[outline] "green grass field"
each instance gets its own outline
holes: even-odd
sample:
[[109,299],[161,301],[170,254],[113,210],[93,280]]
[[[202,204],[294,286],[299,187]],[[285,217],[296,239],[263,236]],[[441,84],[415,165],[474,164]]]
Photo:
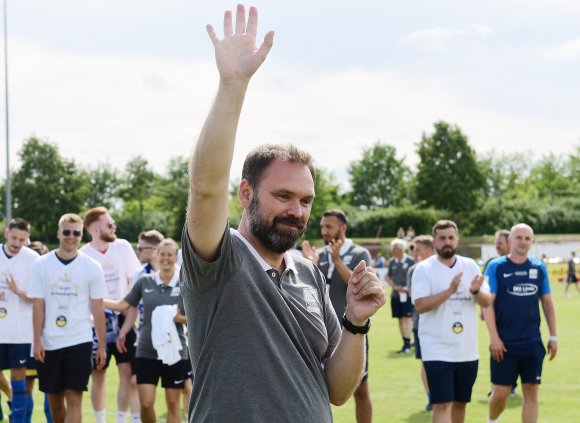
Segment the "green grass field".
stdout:
[[[431,413],[423,411],[426,399],[419,377],[419,364],[413,355],[398,356],[395,352],[401,344],[396,321],[390,317],[390,310],[387,304],[373,320],[373,324],[370,334],[370,375],[369,380],[374,409],[374,422],[388,422],[420,423],[431,421]],[[557,315],[559,342],[558,356],[551,362],[546,361],[544,366],[543,381],[540,391],[540,422],[551,423],[571,423],[580,422],[579,400],[580,396],[580,361],[577,356],[580,351],[580,295],[574,290],[571,299],[563,299],[564,283],[553,282],[552,286]],[[481,322],[479,330],[480,364],[478,378],[474,387],[473,398],[467,409],[467,422],[485,422],[487,417],[487,393],[489,389],[489,368],[488,337],[486,327]],[[113,364],[108,375],[107,407],[108,421],[115,422],[117,375]],[[501,417],[503,422],[520,422],[521,395],[518,389],[518,396],[509,400],[508,408]],[[354,404],[351,399],[346,405],[334,408],[335,423],[354,422]],[[36,392],[33,422],[44,422],[41,393]],[[164,421],[165,409],[163,390],[159,387],[156,408],[159,421]],[[88,392],[83,400],[83,418],[85,422],[94,422]],[[544,322],[541,330],[547,330]]]

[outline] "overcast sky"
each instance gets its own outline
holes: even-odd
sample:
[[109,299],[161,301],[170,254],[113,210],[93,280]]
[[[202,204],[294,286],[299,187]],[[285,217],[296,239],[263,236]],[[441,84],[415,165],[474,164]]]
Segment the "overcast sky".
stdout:
[[[349,162],[359,158],[361,147],[379,140],[394,145],[409,164],[417,163],[416,146],[423,133],[431,133],[434,121],[443,120],[459,125],[477,151],[523,152],[522,159],[527,161],[530,149],[538,157],[549,152],[570,153],[580,141],[580,0],[395,1],[371,0],[356,2],[318,0],[268,1],[258,0],[260,41],[267,29],[276,30],[274,45],[266,62],[252,81],[241,120],[232,176],[239,175],[243,158],[254,145],[265,142],[294,143],[312,152],[319,165],[344,178]],[[204,26],[211,21],[220,35],[224,9],[235,9],[235,1],[66,0],[8,0],[10,127],[12,168],[18,166],[16,155],[24,140],[32,135],[58,143],[62,155],[84,166],[106,161],[121,169],[132,156],[143,154],[158,171],[164,170],[170,157],[190,153],[218,85],[212,46]],[[2,117],[0,172],[5,177],[4,121]]]

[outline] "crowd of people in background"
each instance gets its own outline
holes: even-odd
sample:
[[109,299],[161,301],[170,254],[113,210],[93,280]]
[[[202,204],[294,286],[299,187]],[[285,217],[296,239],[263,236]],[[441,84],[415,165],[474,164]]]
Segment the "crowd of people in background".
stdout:
[[[31,422],[34,380],[26,380],[27,371],[37,371],[40,390],[46,394],[45,420],[58,423],[82,421],[83,392],[89,390],[96,423],[106,422],[107,371],[114,356],[119,377],[116,423],[157,421],[155,405],[159,380],[164,388],[168,423],[180,422],[184,406],[191,421],[301,421],[332,422],[331,404],[341,405],[354,395],[356,422],[371,422],[374,413],[369,386],[369,334],[371,319],[386,302],[385,283],[390,294],[391,316],[396,319],[402,342],[398,355],[414,353],[421,362],[421,376],[433,422],[459,423],[465,420],[479,366],[477,307],[489,331],[491,383],[488,423],[496,423],[519,376],[523,395],[522,421],[538,421],[538,395],[544,356],[554,359],[558,350],[556,320],[546,264],[528,255],[534,239],[533,229],[522,222],[496,234],[498,257],[486,263],[483,275],[475,261],[457,254],[460,230],[452,220],[435,221],[430,234],[416,234],[414,228],[400,229],[390,245],[391,260],[377,257],[377,267],[387,269],[384,282],[377,276],[368,250],[347,237],[348,219],[342,210],[326,210],[319,224],[325,247],[316,248],[306,239],[297,253],[297,242],[302,238],[314,202],[315,170],[309,154],[292,146],[261,145],[247,155],[238,192],[243,211],[238,230],[228,227],[229,179],[237,127],[249,81],[265,59],[273,43],[273,32],[267,33],[262,44],[256,47],[257,10],[251,7],[247,21],[244,5],[238,5],[235,21],[230,11],[224,14],[224,37],[220,39],[211,25],[206,28],[214,46],[220,81],[218,92],[191,158],[188,212],[181,245],[152,228],[139,234],[136,253],[129,242],[116,237],[116,224],[106,207],[94,207],[81,216],[66,212],[55,225],[59,246],[50,252],[39,242],[30,243],[30,224],[19,217],[8,222],[0,256],[0,369],[10,370],[10,382],[0,377],[0,389],[10,400],[10,418],[13,423]],[[549,340],[545,348],[540,335],[540,303],[548,325]],[[574,255],[568,267],[568,286],[577,282]],[[85,229],[90,235],[90,243],[79,247]]]

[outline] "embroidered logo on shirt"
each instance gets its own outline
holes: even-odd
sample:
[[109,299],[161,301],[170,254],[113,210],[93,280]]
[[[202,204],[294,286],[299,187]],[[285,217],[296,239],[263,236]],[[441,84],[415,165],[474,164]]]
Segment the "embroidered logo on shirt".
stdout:
[[538,277],[538,269],[535,269],[533,268],[529,270],[529,278],[532,279],[537,279]]
[[454,322],[452,328],[452,329],[455,334],[459,334],[463,332],[463,326],[461,322]]
[[517,276],[525,276],[529,273],[526,271],[516,271],[515,274]]
[[303,288],[304,299],[306,308],[309,312],[321,315],[320,306],[318,301],[318,297],[317,290],[313,288]]
[[351,263],[352,259],[352,255],[347,255],[342,259],[345,264],[348,265]]
[[145,289],[144,292],[146,293],[150,293],[154,291],[154,289]]
[[525,284],[517,284],[513,286],[508,288],[507,291],[510,294],[516,296],[531,296],[536,294],[538,290],[538,288],[536,285],[528,283],[523,283]]
[[503,276],[504,278],[508,278],[514,275],[513,274],[513,273],[504,273]]

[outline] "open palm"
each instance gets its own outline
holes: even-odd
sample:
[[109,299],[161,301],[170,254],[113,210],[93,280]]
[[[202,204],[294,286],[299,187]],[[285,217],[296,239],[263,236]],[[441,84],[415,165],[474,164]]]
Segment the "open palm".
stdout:
[[251,6],[247,23],[245,17],[245,9],[243,5],[237,5],[235,29],[232,20],[232,11],[226,11],[224,15],[224,38],[219,40],[212,25],[207,25],[207,30],[215,49],[216,62],[222,81],[247,81],[254,74],[266,57],[273,43],[274,31],[267,33],[261,46],[257,49],[256,38],[258,19],[257,9]]

